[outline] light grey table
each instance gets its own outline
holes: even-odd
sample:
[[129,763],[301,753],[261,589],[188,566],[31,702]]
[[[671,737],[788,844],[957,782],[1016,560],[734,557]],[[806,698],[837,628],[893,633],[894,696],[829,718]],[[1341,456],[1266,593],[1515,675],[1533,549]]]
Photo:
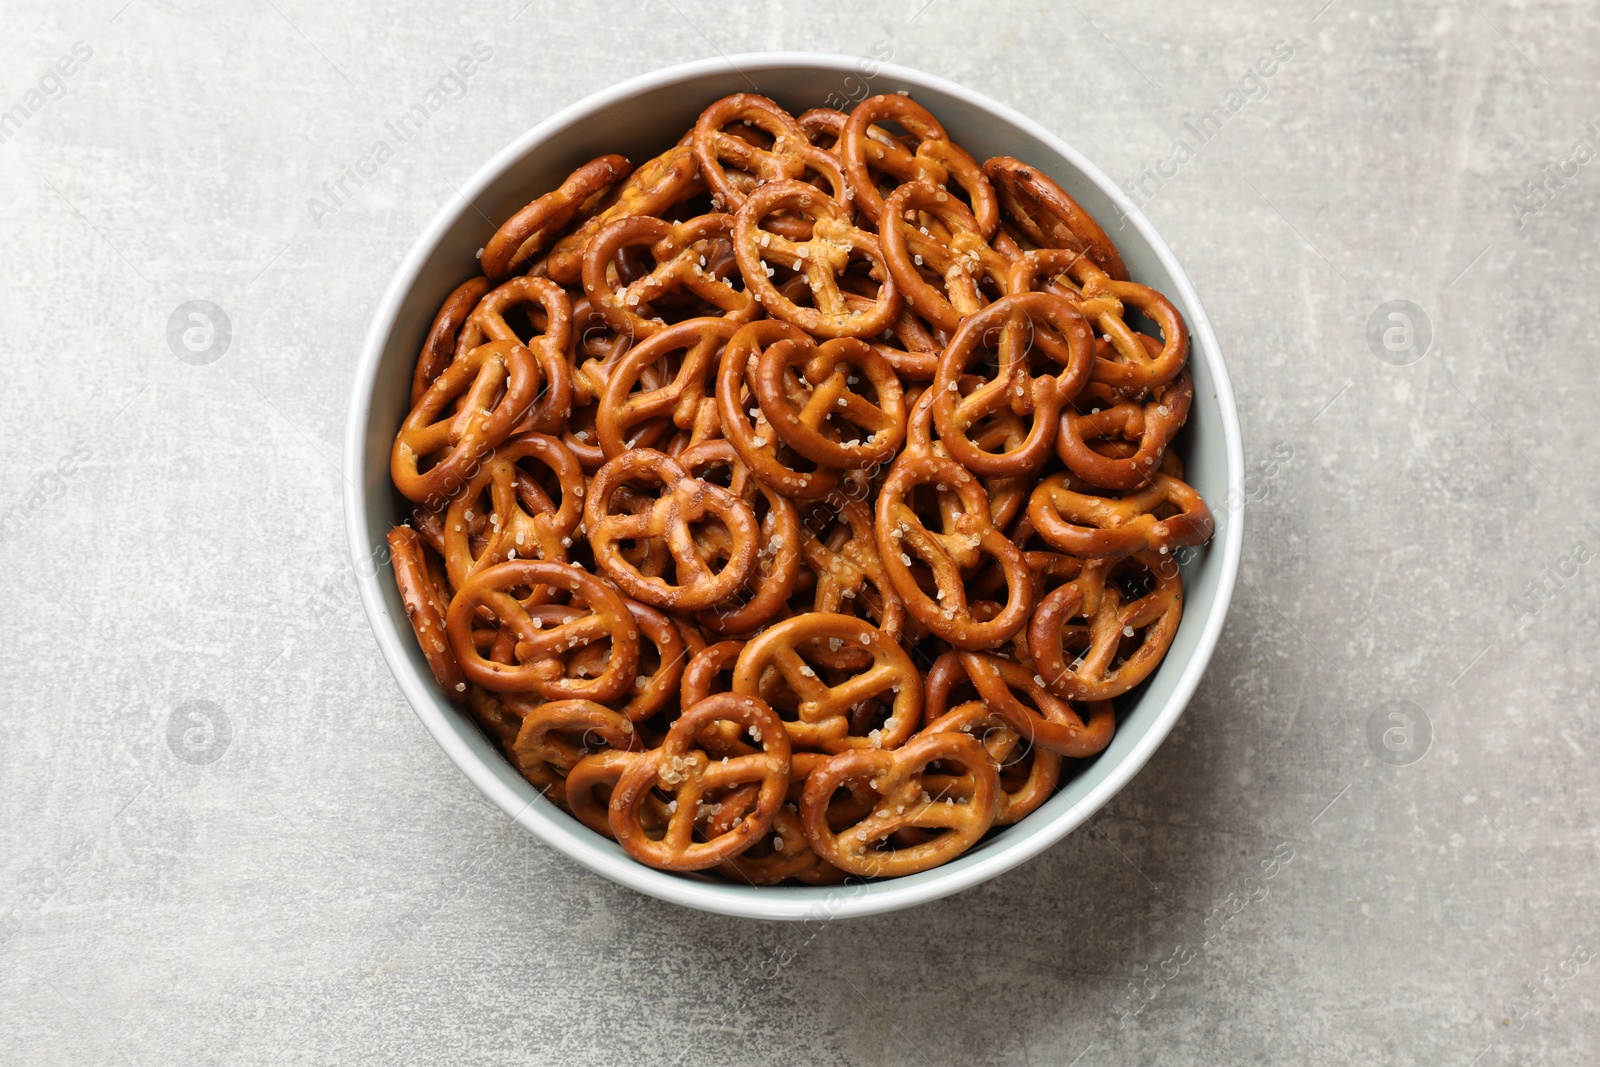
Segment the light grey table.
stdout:
[[[1592,1064],[1600,1047],[1596,856],[1597,655],[1596,232],[1600,17],[1585,3],[1265,4],[896,2],[862,15],[846,4],[522,4],[104,1],[11,5],[0,45],[0,315],[6,335],[0,481],[0,723],[0,1060],[33,1064],[621,1063]],[[915,911],[812,929],[710,918],[646,899],[596,878],[509,825],[449,764],[398,696],[355,601],[340,512],[339,443],[351,368],[373,305],[415,233],[483,159],[554,109],[624,77],[687,58],[780,47],[883,56],[954,78],[1041,119],[1130,187],[1191,272],[1221,338],[1241,402],[1251,483],[1242,581],[1213,667],[1179,727],[1143,773],[1088,828],[993,884]],[[435,89],[446,99],[415,129],[401,119]],[[447,76],[478,49],[471,78]]]

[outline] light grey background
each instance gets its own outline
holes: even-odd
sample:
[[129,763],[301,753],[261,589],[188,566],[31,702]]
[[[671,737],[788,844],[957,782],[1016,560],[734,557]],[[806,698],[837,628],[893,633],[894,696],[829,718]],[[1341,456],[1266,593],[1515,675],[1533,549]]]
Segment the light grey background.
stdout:
[[[0,594],[10,608],[0,644],[0,1057],[27,1064],[620,1063],[1505,1064],[1593,1062],[1600,1039],[1600,927],[1596,927],[1597,580],[1595,247],[1600,17],[1585,4],[1304,2],[1299,4],[895,2],[861,15],[845,4],[449,4],[103,2],[12,5],[0,51],[0,109],[24,104],[0,150],[0,318],[5,328]],[[1252,470],[1242,582],[1212,669],[1174,735],[1127,790],[1066,843],[984,887],[912,912],[806,928],[705,917],[613,887],[532,840],[476,794],[418,725],[385,671],[355,599],[340,512],[338,450],[350,373],[371,309],[414,234],[482,160],[553,110],[621,78],[691,57],[786,47],[889,58],[964,82],[1048,124],[1122,182],[1145,181],[1138,195],[1195,280],[1232,367]],[[387,128],[481,40],[494,55],[403,145]],[[1181,166],[1166,163],[1187,121],[1220,104],[1221,127]],[[324,185],[371,159],[381,138],[394,154],[336,200]],[[232,329],[226,351],[184,308],[209,300]],[[1391,300],[1411,300],[1412,347],[1382,313]],[[1245,74],[1281,41],[1293,55],[1260,83]],[[93,53],[69,79],[49,75],[79,40]]]

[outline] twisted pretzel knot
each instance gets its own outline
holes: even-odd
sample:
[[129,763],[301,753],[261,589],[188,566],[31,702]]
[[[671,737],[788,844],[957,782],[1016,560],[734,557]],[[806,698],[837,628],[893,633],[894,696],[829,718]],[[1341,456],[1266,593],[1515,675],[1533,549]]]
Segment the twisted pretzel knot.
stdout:
[[[1025,624],[1032,606],[1032,586],[1026,560],[1013,542],[993,526],[987,498],[979,481],[965,468],[951,460],[928,454],[898,459],[881,489],[876,510],[875,532],[888,578],[912,615],[935,634],[959,648],[993,648],[1011,637]],[[969,613],[963,570],[976,567],[985,554],[1000,564],[1006,579],[1008,600],[1003,610],[992,619],[980,622]],[[961,507],[939,534],[929,530],[910,501],[916,488],[935,485],[941,493],[950,492]],[[910,568],[913,557],[928,567],[937,596],[929,597]]]
[[[1086,320],[1067,299],[1043,293],[1026,292],[1002,298],[964,319],[941,358],[933,386],[933,419],[952,458],[978,473],[994,475],[1018,475],[1038,468],[1051,451],[1061,409],[1077,395],[1089,378],[1093,355],[1093,336]],[[970,434],[986,417],[1008,410],[1020,417],[1032,415],[1032,424],[1023,442],[999,454],[985,451]],[[1046,329],[1053,329],[1066,343],[1066,359],[1059,373],[1033,375],[1033,342]],[[999,364],[996,375],[968,393],[961,393],[961,380],[994,334],[998,335]]]
[[695,615],[699,625],[711,633],[726,634],[747,632],[767,623],[782,610],[794,590],[799,573],[799,557],[794,548],[801,536],[797,510],[791,500],[753,477],[730,442],[724,441],[705,441],[686,450],[677,457],[687,472],[703,481],[708,472],[721,468],[728,472],[728,490],[754,510],[759,502],[764,504],[755,565],[747,582],[750,596],[741,603],[706,609]]
[[[758,694],[765,672],[774,671],[796,698],[797,720],[783,723],[795,744],[831,752],[867,746],[897,747],[915,732],[921,703],[921,677],[900,645],[868,622],[849,616],[812,612],[778,622],[747,643],[740,652],[733,675],[733,692]],[[838,642],[838,646],[862,650],[870,657],[863,670],[851,672],[842,680],[831,683],[803,657],[802,648],[818,642]],[[882,725],[861,734],[852,731],[851,712],[868,701],[884,702],[886,693],[888,706]]]
[[[1060,779],[1063,757],[1046,749],[1023,744],[1025,739],[982,701],[968,701],[927,722],[923,733],[958,732],[975,736],[999,768],[1000,775],[995,825],[1010,825],[1029,815],[1053,795]],[[929,791],[937,793],[945,784],[932,776],[924,775],[924,783],[934,787]]]
[[[708,608],[732,595],[747,579],[755,561],[758,530],[751,507],[724,488],[692,478],[676,460],[653,449],[639,449],[610,459],[595,475],[585,503],[585,525],[596,563],[629,595],[654,606],[687,612]],[[658,576],[644,574],[622,555],[619,541],[655,540],[663,542],[677,570],[676,584]],[[614,491],[632,482],[661,487],[662,495],[644,512],[632,513],[612,511]],[[702,544],[694,538],[690,526],[710,518],[718,520],[723,526],[725,563],[715,574]]]
[[[1079,293],[1064,293],[1102,331],[1114,350],[1114,357],[1096,357],[1091,379],[1132,395],[1162,386],[1176,378],[1187,361],[1189,342],[1187,327],[1177,309],[1156,290],[1131,282],[1116,280],[1096,266],[1089,254],[1058,250],[1035,250],[1019,256],[1012,265],[1009,278],[1010,292],[1027,292],[1044,279],[1065,273],[1078,284]],[[1164,339],[1151,351],[1153,339],[1135,331],[1125,321],[1125,304],[1133,307],[1157,324]]]
[[532,201],[503,224],[485,245],[479,262],[487,279],[502,280],[524,265],[553,240],[574,218],[591,213],[597,200],[631,172],[631,164],[624,156],[604,155],[584,164],[567,177],[557,189]]
[[[900,310],[900,300],[876,237],[852,225],[848,209],[811,185],[797,180],[778,180],[761,186],[752,192],[735,216],[734,249],[746,286],[769,313],[821,338],[862,337],[881,333],[893,323]],[[868,260],[881,287],[877,297],[866,307],[853,310],[848,306],[839,278],[850,268],[853,257]],[[782,209],[811,218],[814,230],[808,239],[795,240],[760,225],[767,216]],[[804,275],[814,306],[802,307],[779,291],[773,281],[769,259],[779,267]]]
[[[618,842],[630,855],[660,869],[691,871],[715,866],[742,852],[768,831],[789,785],[789,740],[778,717],[757,697],[734,693],[712,695],[685,709],[660,746],[632,760],[623,770],[614,787],[609,806],[609,825]],[[759,786],[755,801],[732,827],[702,842],[693,840],[702,800],[720,791],[750,784]],[[714,763],[693,744],[699,732],[714,722],[730,721],[744,728],[761,747],[760,753],[730,757]],[[672,794],[666,827],[659,839],[651,837],[640,813],[654,787]]]
[[[459,588],[476,570],[517,557],[565,561],[573,533],[581,519],[585,477],[576,459],[558,439],[542,434],[526,433],[510,438],[495,450],[452,500],[442,524],[444,554],[451,583]],[[554,474],[560,493],[560,507],[552,502],[544,487],[518,465],[525,459],[535,459]],[[473,538],[481,538],[481,548],[474,551]],[[490,494],[487,507],[482,503],[485,490]]]
[[691,149],[681,143],[642,165],[625,179],[599,212],[588,217],[579,227],[557,241],[543,263],[544,274],[560,285],[573,285],[581,279],[583,251],[602,227],[616,219],[648,215],[660,215],[675,205],[696,195],[705,188]]
[[1143,551],[1129,558],[1141,567],[1152,585],[1148,591],[1128,599],[1116,583],[1107,580],[1120,561],[1099,559],[1086,564],[1078,576],[1044,596],[1030,624],[1028,644],[1038,670],[1053,693],[1074,700],[1106,700],[1126,693],[1148,677],[1164,656],[1175,635],[1182,613],[1182,581],[1169,556]]
[[[410,500],[436,506],[445,501],[472,476],[473,468],[503,442],[533,404],[538,372],[531,351],[515,342],[495,341],[480,346],[456,359],[435,379],[402,424],[391,453],[391,477],[397,489]],[[434,461],[426,470],[421,465],[425,459]]]
[[[622,597],[604,582],[573,565],[542,561],[516,560],[481,569],[458,588],[446,618],[446,633],[461,669],[471,681],[496,692],[534,692],[548,699],[579,697],[602,702],[613,699],[626,690],[635,675],[639,652],[638,629]],[[511,591],[541,585],[554,586],[582,600],[588,611],[545,629]],[[515,642],[515,664],[497,662],[482,655],[474,641],[471,624],[480,608]],[[609,639],[611,652],[602,672],[593,678],[569,677],[561,655]]]
[[1047,688],[1042,677],[1024,665],[986,653],[960,652],[960,659],[984,703],[1032,744],[1063,756],[1084,757],[1096,754],[1109,744],[1115,728],[1115,709],[1109,700],[1092,701],[1085,705],[1086,714],[1081,713],[1068,701],[1058,697]]
[[601,704],[581,698],[546,702],[530,709],[524,717],[510,749],[518,769],[553,799],[565,801],[565,776],[588,752],[591,745],[598,744],[625,751],[639,748],[631,721]]
[[[934,867],[965,851],[993,825],[999,803],[998,775],[993,760],[978,741],[956,730],[921,734],[896,750],[860,749],[832,756],[808,776],[801,805],[802,824],[817,854],[844,871],[863,876],[898,876]],[[872,814],[837,831],[828,823],[828,805],[835,791],[851,780],[866,779],[877,798]],[[897,832],[908,829],[945,831],[928,841],[900,849],[883,848]],[[930,794],[923,781],[930,764],[961,766],[962,776],[946,775],[938,795]]]
[[1086,254],[1100,270],[1117,280],[1127,280],[1127,268],[1114,244],[1094,219],[1056,183],[1036,169],[1012,157],[996,156],[984,163],[983,171],[992,182],[1000,201],[1011,219],[1035,245]]
[[[993,189],[973,157],[952,142],[935,117],[908,97],[892,94],[866,98],[852,111],[839,140],[839,154],[858,208],[875,223],[881,225],[887,207],[878,186],[875,171],[905,182],[924,181],[936,189],[945,189],[952,181],[967,193],[979,229],[986,240],[995,233],[999,223],[998,206]],[[874,124],[884,121],[896,122],[917,140],[912,153],[889,136],[873,136]]]
[[[612,460],[632,448],[661,446],[674,428],[689,432],[691,445],[720,434],[720,421],[710,384],[720,364],[723,350],[740,325],[725,317],[696,317],[663,329],[622,356],[606,380],[596,415],[596,430],[604,457]],[[678,352],[684,353],[679,360],[668,360]]]
[[821,465],[812,471],[797,470],[787,461],[793,452],[785,446],[758,400],[757,385],[759,359],[767,346],[783,341],[804,343],[810,340],[799,328],[780,320],[763,320],[743,326],[726,345],[718,372],[716,395],[722,433],[732,443],[744,464],[757,479],[794,499],[818,499],[831,493],[838,484],[839,472]]
[[1117,496],[1103,495],[1064,472],[1045,478],[1029,497],[1028,516],[1041,537],[1060,551],[1082,558],[1116,558],[1145,550],[1166,554],[1177,548],[1205,543],[1214,531],[1214,518],[1199,493],[1178,477],[1159,471],[1146,476],[1146,487]]
[[[759,359],[755,387],[760,406],[776,433],[795,451],[821,465],[850,469],[864,467],[892,458],[905,436],[906,410],[900,382],[887,360],[858,338],[837,338],[820,345],[786,338],[768,346]],[[871,387],[877,402],[864,397],[857,387],[863,378]]]
[[[666,323],[653,313],[653,305],[662,297],[681,290],[692,294],[718,309],[730,324],[753,320],[759,309],[754,296],[715,273],[716,242],[731,239],[734,216],[710,213],[680,224],[648,216],[635,216],[614,220],[596,233],[583,255],[583,284],[590,303],[615,330],[641,341],[666,328]],[[618,287],[612,280],[618,273],[615,260],[624,249],[648,247],[656,265],[645,275]]]
[[465,677],[451,652],[446,638],[444,618],[448,605],[429,569],[422,538],[408,526],[397,526],[387,535],[390,557],[405,610],[434,677],[446,692],[453,695],[467,692]]
[[[918,313],[944,331],[956,331],[964,317],[981,309],[991,299],[984,291],[985,283],[996,297],[1010,292],[1011,261],[991,247],[970,210],[952,195],[922,180],[902,184],[887,200],[880,228],[885,260],[904,298]],[[943,284],[943,292],[924,278],[930,273]]]

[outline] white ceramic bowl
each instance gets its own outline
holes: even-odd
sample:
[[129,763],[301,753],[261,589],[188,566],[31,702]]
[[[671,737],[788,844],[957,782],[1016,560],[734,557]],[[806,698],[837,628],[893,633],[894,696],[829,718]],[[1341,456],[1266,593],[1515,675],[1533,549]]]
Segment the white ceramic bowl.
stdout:
[[[966,889],[1015,866],[1056,842],[1100,808],[1141,768],[1171,729],[1200,680],[1223,625],[1240,557],[1242,531],[1236,506],[1243,465],[1238,419],[1227,373],[1209,322],[1187,277],[1162,239],[1113,181],[1054,134],[1005,106],[945,80],[903,67],[867,64],[857,57],[774,52],[697,61],[643,75],[586,98],[545,120],[486,163],[432,221],[402,262],[375,313],[353,382],[344,452],[346,523],[360,594],[381,651],[406,697],[440,746],[480,790],[537,837],[595,872],[638,891],[694,908],[736,916],[794,920],[872,914],[908,907]],[[940,868],[897,879],[832,887],[753,887],[658,871],[629,859],[615,843],[590,831],[533,790],[467,717],[441,695],[412,634],[387,563],[385,533],[409,513],[388,478],[391,441],[405,415],[414,360],[436,310],[450,289],[478,271],[474,255],[501,221],[593,156],[621,151],[637,163],[671,146],[709,102],[753,88],[795,112],[823,104],[829,94],[911,92],[977,159],[1013,155],[1051,175],[1113,235],[1134,279],[1159,289],[1180,309],[1191,329],[1195,403],[1179,444],[1189,479],[1209,501],[1219,521],[1215,539],[1183,562],[1187,610],[1166,659],[1122,715],[1113,743],[1036,812]]]

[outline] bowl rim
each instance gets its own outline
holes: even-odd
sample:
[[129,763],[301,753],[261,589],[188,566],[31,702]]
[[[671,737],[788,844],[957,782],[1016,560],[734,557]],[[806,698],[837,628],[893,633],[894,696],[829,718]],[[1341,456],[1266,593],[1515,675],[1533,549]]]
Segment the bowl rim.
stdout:
[[[1236,581],[1242,545],[1242,514],[1232,508],[1212,544],[1221,554],[1216,591],[1193,652],[1147,730],[1091,791],[1052,821],[939,877],[890,880],[830,887],[753,887],[715,884],[657,870],[599,848],[600,838],[537,794],[526,801],[468,746],[448,717],[459,715],[403,646],[402,628],[389,614],[378,583],[387,568],[369,566],[373,544],[362,493],[371,398],[383,354],[400,311],[430,255],[489,185],[531,150],[571,123],[640,93],[668,89],[733,67],[737,71],[798,67],[853,74],[864,59],[843,54],[776,51],[691,60],[644,73],[592,93],[545,118],[493,155],[440,207],[399,264],[372,317],[353,377],[343,445],[343,498],[348,545],[363,609],[381,653],[408,703],[448,757],[488,799],[537,838],[597,874],[647,895],[694,909],[743,918],[798,920],[872,915],[921,904],[976,886],[1034,857],[1078,827],[1122,789],[1165,740],[1198,686],[1222,632]],[[1222,428],[1230,497],[1243,478],[1242,436],[1231,381],[1213,330],[1186,271],[1140,209],[1105,173],[1049,129],[1012,108],[950,80],[899,64],[879,63],[879,75],[950,95],[1039,140],[1100,189],[1136,230],[1171,277],[1211,375]]]

